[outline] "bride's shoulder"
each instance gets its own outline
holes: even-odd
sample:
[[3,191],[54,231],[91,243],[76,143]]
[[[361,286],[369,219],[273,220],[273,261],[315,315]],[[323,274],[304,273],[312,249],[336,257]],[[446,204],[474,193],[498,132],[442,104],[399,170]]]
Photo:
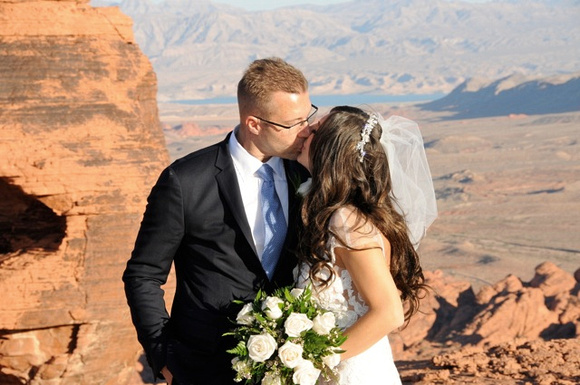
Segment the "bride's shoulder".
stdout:
[[358,236],[373,237],[378,234],[378,230],[371,221],[365,218],[356,207],[349,205],[347,206],[343,206],[336,210],[331,217],[330,220],[329,226],[332,231],[341,236],[351,234],[357,234]]
[[358,222],[363,220],[362,216],[358,210],[353,206],[349,205],[347,206],[343,206],[337,209],[332,215],[330,219],[330,226],[337,228],[347,227],[351,227]]

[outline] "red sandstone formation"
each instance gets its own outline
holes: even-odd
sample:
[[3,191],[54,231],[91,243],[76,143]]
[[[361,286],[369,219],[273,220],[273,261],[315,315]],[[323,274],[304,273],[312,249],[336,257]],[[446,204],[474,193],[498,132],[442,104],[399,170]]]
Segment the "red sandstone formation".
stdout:
[[423,301],[421,313],[413,319],[408,327],[391,338],[394,352],[403,378],[407,383],[426,384],[485,384],[520,383],[555,384],[580,384],[580,283],[577,279],[580,274],[580,269],[572,276],[549,261],[536,267],[536,274],[530,282],[526,283],[511,275],[492,286],[482,287],[476,295],[469,284],[451,279],[440,272],[426,273],[427,282],[433,289],[431,295]]
[[434,368],[427,370],[416,384],[443,384],[466,383],[480,384],[484,382],[489,383],[525,383],[545,385],[572,385],[580,383],[580,339],[535,340],[531,341],[518,339],[498,344],[488,349],[465,347],[457,351],[433,357]]
[[0,229],[0,291],[3,297],[0,312],[0,384],[127,384],[135,374],[135,365],[140,351],[124,297],[121,275],[130,253],[149,190],[168,157],[157,114],[155,75],[149,62],[134,42],[130,20],[116,8],[91,8],[88,0],[64,1],[0,1]]

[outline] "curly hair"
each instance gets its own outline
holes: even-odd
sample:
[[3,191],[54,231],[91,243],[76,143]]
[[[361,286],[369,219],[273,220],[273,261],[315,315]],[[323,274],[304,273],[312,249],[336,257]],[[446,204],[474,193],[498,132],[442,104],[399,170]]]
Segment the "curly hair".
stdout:
[[[392,188],[387,158],[380,141],[382,130],[377,122],[373,128],[369,140],[364,146],[365,153],[363,161],[359,160],[361,155],[356,147],[361,138],[361,131],[369,117],[367,113],[357,107],[341,106],[332,109],[315,133],[310,146],[310,159],[312,178],[312,185],[308,194],[304,198],[301,214],[303,223],[298,250],[298,255],[300,260],[310,266],[310,278],[318,285],[328,285],[336,274],[329,263],[331,259],[328,241],[331,235],[338,236],[329,229],[330,218],[340,208],[346,206],[355,207],[360,219],[356,227],[362,227],[369,221],[387,238],[391,246],[390,270],[405,306],[405,320],[408,321],[411,316],[418,311],[419,301],[427,290],[419,258],[409,238],[405,219],[395,209],[392,199],[389,195]],[[319,274],[321,271],[331,272],[327,279],[322,279]]]

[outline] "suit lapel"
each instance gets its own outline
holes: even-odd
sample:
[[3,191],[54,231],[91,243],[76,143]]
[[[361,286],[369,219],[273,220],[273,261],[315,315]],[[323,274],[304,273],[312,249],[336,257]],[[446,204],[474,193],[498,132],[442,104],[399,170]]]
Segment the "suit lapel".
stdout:
[[307,179],[309,173],[300,165],[295,161],[284,160],[286,175],[288,186],[288,204],[289,206],[288,229],[282,253],[273,278],[280,286],[290,285],[293,281],[292,273],[297,261],[295,254],[298,240],[298,228],[300,221],[300,212],[301,198],[296,192],[301,183]]
[[286,172],[286,176],[288,187],[288,209],[289,216],[288,225],[290,231],[294,231],[293,223],[295,223],[297,219],[297,213],[299,203],[300,204],[301,200],[296,192],[301,183],[303,182],[304,178],[299,169],[298,170],[299,165],[292,161],[284,160],[285,168]]
[[[232,158],[228,148],[228,144],[231,133],[219,145],[219,149],[215,165],[218,170],[216,177],[218,187],[224,199],[224,204],[229,207],[233,217],[239,226],[247,242],[251,247],[254,253],[254,258],[257,263],[261,267],[250,227],[246,216],[239,186]],[[297,225],[299,216],[298,212],[301,200],[296,191],[299,186],[307,177],[307,172],[300,165],[293,161],[284,160],[286,175],[288,186],[288,211],[289,215],[288,222],[288,230],[283,253],[276,269],[274,280],[279,273],[286,277],[282,281],[290,283],[288,279],[295,264],[294,250],[297,242],[296,233]]]
[[235,220],[239,226],[247,242],[248,242],[257,258],[257,253],[250,227],[247,220],[236,174],[232,159],[227,144],[232,133],[231,132],[221,144],[220,142],[218,154],[216,161],[216,168],[220,170],[216,176],[219,189],[224,199],[225,203],[230,209]]

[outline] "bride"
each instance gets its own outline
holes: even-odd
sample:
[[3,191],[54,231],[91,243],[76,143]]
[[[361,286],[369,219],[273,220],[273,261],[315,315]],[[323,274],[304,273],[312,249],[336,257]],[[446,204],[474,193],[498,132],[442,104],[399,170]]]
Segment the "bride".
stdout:
[[[354,385],[402,384],[392,355],[387,335],[404,324],[418,310],[419,302],[426,289],[418,255],[415,249],[427,228],[437,216],[434,191],[420,133],[416,124],[408,119],[395,116],[385,120],[378,114],[368,114],[359,108],[342,106],[334,108],[313,127],[313,133],[306,142],[298,161],[310,171],[312,178],[311,184],[304,197],[302,212],[303,228],[297,252],[301,261],[297,275],[298,287],[312,285],[314,297],[322,307],[335,313],[339,326],[343,328],[348,338],[341,348],[345,350],[338,368],[339,378],[327,384]],[[318,383],[326,384],[321,378]]]

